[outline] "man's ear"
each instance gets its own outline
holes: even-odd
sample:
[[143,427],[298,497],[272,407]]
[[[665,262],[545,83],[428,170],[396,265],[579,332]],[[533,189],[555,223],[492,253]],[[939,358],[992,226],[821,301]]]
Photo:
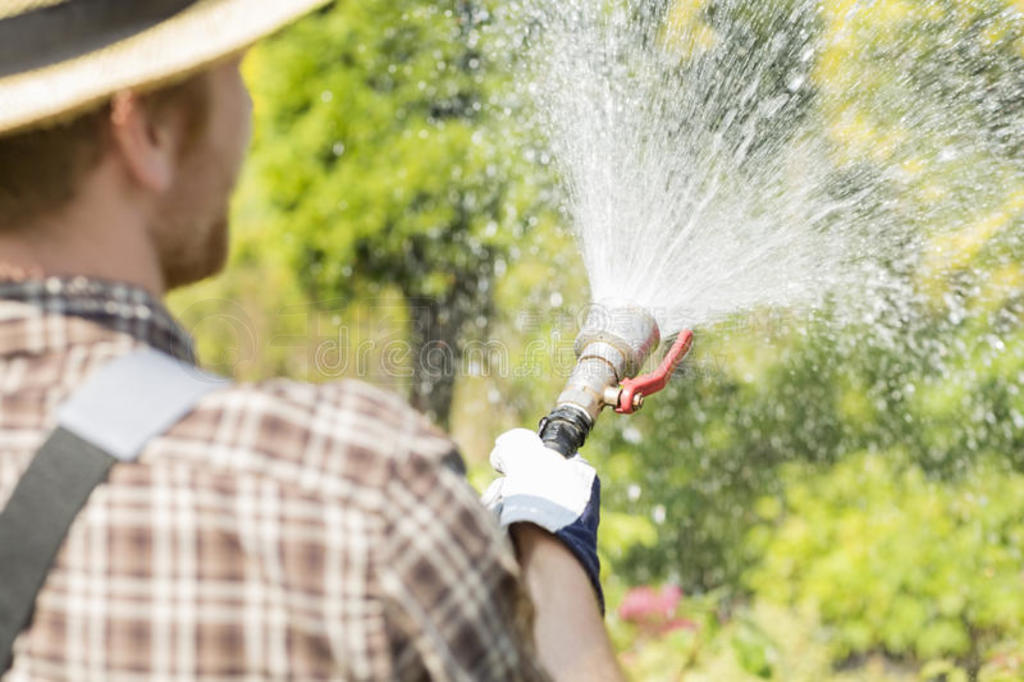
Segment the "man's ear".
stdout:
[[137,93],[127,91],[115,94],[112,99],[110,117],[112,145],[125,164],[127,170],[135,182],[149,190],[162,193],[170,188],[173,183],[179,148],[178,131],[167,117],[155,118]]

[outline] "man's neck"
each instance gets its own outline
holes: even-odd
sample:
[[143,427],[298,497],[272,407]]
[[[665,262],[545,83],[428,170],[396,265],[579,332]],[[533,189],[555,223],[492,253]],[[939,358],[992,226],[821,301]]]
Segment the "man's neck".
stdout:
[[97,191],[100,187],[89,187],[67,206],[12,229],[0,229],[0,278],[13,279],[52,276],[83,276],[133,284],[141,287],[159,300],[165,293],[165,284],[156,251],[147,231],[145,213],[140,207],[114,199],[115,193]]

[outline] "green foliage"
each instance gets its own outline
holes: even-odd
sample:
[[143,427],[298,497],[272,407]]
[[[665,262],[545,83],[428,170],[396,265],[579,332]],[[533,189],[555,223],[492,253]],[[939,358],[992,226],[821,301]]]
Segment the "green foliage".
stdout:
[[[954,480],[971,474],[976,457],[997,456],[1009,467],[1022,468],[1024,399],[1014,379],[1024,370],[1024,339],[1017,325],[995,333],[1000,319],[1016,319],[1016,298],[990,310],[982,309],[953,325],[947,318],[924,311],[901,337],[875,336],[873,327],[803,324],[781,318],[700,335],[700,347],[684,372],[636,418],[603,423],[589,446],[603,465],[609,506],[654,520],[658,542],[622,549],[617,569],[634,582],[674,579],[691,591],[738,584],[739,576],[761,557],[744,548],[743,538],[759,516],[751,501],[770,493],[784,501],[787,485],[779,470],[789,462],[841,463],[849,451],[902,449],[909,460],[931,474]],[[939,348],[964,349],[958,353],[942,352]]]
[[1024,593],[1021,576],[1022,547],[1024,543],[1024,475],[1010,471],[1004,463],[987,459],[977,462],[968,478],[951,482],[933,479],[917,466],[908,463],[904,452],[852,455],[823,472],[809,465],[791,465],[786,472],[786,498],[781,512],[773,503],[761,507],[768,523],[753,534],[752,545],[762,559],[748,581],[759,598],[815,610],[829,628],[832,656],[838,660],[875,651],[917,660],[954,659],[964,664],[988,659],[999,644],[1024,642]]
[[336,4],[323,15],[306,21],[263,48],[254,67],[257,109],[254,163],[264,176],[267,201],[281,216],[280,232],[288,235],[298,271],[318,295],[346,295],[394,284],[408,297],[444,297],[458,288],[471,292],[490,275],[494,256],[515,240],[522,227],[505,203],[508,182],[501,168],[500,142],[485,121],[488,90],[494,88],[495,71],[485,71],[475,10],[468,2],[377,1]]
[[[622,660],[633,679],[654,682],[835,682],[939,682],[941,677],[922,675],[915,666],[895,663],[878,656],[866,657],[837,669],[830,654],[822,624],[813,611],[787,608],[762,601],[738,608],[719,593],[683,599],[673,617],[687,626],[658,630],[619,618],[612,620],[612,633],[622,652]],[[961,670],[946,661],[946,670]],[[994,682],[999,677],[980,677],[987,682]],[[929,665],[934,671],[941,662],[937,661]]]
[[[488,13],[480,3],[461,0],[373,0],[337,3],[261,47],[252,66],[256,110],[253,160],[271,232],[285,250],[292,267],[315,301],[349,300],[356,296],[377,296],[393,287],[404,296],[412,314],[413,369],[418,371],[422,348],[437,342],[453,359],[459,358],[460,342],[476,321],[491,311],[496,265],[536,219],[531,213],[535,203],[530,182],[516,182],[507,147],[512,131],[507,120],[502,131],[492,126],[490,101],[502,90],[503,71],[488,67],[486,50]],[[446,422],[454,368],[444,367],[438,376],[418,376],[413,380],[414,401]]]
[[[621,659],[633,679],[654,682],[855,682],[1015,682],[1024,681],[1024,652],[1019,641],[1008,638],[978,653],[978,658],[966,663],[947,656],[921,662],[906,656],[896,657],[875,651],[838,660],[835,649],[836,628],[824,621],[812,605],[784,606],[765,598],[741,606],[720,592],[684,598],[673,612],[657,620],[638,620],[625,614],[611,617],[611,635],[622,652]],[[853,590],[869,581],[863,580],[849,588]]]

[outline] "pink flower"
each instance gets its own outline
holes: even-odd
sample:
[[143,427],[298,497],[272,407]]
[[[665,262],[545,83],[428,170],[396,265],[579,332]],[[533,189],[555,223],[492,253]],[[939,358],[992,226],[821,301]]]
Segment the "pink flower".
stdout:
[[618,610],[619,617],[623,620],[628,622],[648,624],[660,624],[672,620],[683,596],[682,590],[678,586],[672,585],[666,585],[659,590],[646,586],[631,589],[625,596]]

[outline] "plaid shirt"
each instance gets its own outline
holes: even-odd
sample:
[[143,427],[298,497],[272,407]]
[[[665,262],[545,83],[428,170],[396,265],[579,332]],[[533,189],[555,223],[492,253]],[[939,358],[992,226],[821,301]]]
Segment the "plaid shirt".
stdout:
[[[255,385],[236,385],[206,396],[191,415],[148,445],[137,463],[114,466],[108,483],[97,488],[73,525],[38,598],[32,623],[16,641],[13,664],[2,682],[52,680],[123,682],[150,680],[467,680],[546,679],[536,662],[529,633],[531,613],[509,545],[464,479],[444,462],[458,457],[452,443],[396,397],[351,380],[322,386],[277,380]],[[144,343],[191,362],[192,342],[160,304],[138,289],[77,278],[0,284],[0,502],[2,506],[54,423],[54,411],[87,375],[105,362]]]

